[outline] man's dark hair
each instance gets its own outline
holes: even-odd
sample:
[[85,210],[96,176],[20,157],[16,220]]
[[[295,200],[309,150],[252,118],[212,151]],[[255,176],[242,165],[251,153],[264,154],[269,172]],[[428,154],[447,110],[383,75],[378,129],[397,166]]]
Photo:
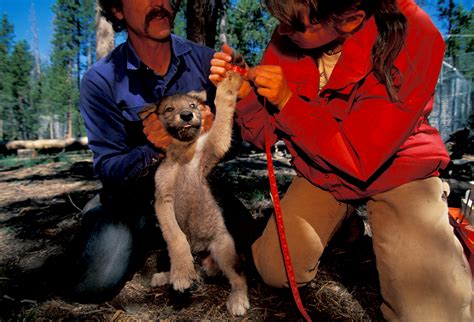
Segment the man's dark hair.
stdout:
[[126,29],[126,25],[124,21],[116,18],[112,9],[121,10],[122,8],[122,1],[120,0],[99,0],[99,4],[101,9],[101,12],[102,16],[106,18],[106,20],[110,22],[115,32],[120,32]]

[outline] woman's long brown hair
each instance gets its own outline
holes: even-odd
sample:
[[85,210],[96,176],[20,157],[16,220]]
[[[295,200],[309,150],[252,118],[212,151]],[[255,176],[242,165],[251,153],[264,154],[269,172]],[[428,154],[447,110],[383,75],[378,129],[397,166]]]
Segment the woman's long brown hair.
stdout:
[[[378,81],[385,85],[391,101],[398,101],[398,95],[399,83],[397,80],[399,72],[395,66],[394,62],[400,51],[403,46],[406,36],[407,23],[406,18],[400,11],[397,4],[397,0],[340,0],[336,1],[332,0],[262,0],[265,6],[271,14],[281,22],[291,27],[296,31],[304,31],[303,16],[308,13],[310,22],[314,24],[319,23],[334,26],[337,31],[337,26],[342,22],[341,17],[346,13],[357,10],[363,10],[366,14],[367,18],[373,16],[375,20],[379,34],[372,49],[372,56],[373,72]],[[345,35],[341,33],[342,38]]]
[[394,65],[394,62],[404,44],[406,36],[407,22],[405,17],[399,10],[395,0],[374,0],[379,2],[377,10],[373,13],[379,33],[377,40],[372,49],[373,71],[376,78],[386,86],[389,95],[393,102],[399,99],[397,95],[399,84],[395,84],[395,80],[399,72]]

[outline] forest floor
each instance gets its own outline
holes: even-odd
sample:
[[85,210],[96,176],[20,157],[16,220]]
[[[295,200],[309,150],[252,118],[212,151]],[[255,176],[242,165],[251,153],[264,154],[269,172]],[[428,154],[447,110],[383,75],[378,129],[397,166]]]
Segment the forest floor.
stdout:
[[[63,154],[29,160],[8,158],[0,160],[0,320],[57,320],[113,320],[200,319],[213,320],[234,319],[226,310],[225,303],[230,287],[225,278],[203,278],[187,297],[178,296],[168,286],[150,287],[151,277],[156,270],[156,258],[160,252],[152,253],[142,269],[138,271],[113,300],[100,304],[83,304],[70,302],[60,297],[54,284],[59,275],[68,273],[58,269],[67,247],[79,226],[80,210],[102,187],[93,174],[90,153]],[[380,294],[374,256],[370,237],[366,234],[351,243],[335,242],[329,245],[321,260],[317,277],[307,286],[300,289],[304,305],[311,316],[316,320],[324,321],[347,320],[383,320],[379,308],[382,300]],[[255,217],[271,211],[264,155],[251,153],[221,163],[216,172],[221,175],[235,188],[236,195]],[[248,272],[249,298],[251,307],[242,320],[301,320],[289,290],[279,290],[266,286],[255,273]],[[285,191],[293,172],[286,159],[275,157],[275,163],[280,192]]]

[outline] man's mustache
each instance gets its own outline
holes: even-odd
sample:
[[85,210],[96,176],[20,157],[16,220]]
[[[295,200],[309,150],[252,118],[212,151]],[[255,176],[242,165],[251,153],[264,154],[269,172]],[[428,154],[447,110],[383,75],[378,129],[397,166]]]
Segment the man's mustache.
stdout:
[[151,9],[147,14],[145,18],[145,26],[148,26],[151,21],[156,18],[159,19],[168,18],[171,22],[172,20],[173,14],[165,8],[163,6],[159,6]]

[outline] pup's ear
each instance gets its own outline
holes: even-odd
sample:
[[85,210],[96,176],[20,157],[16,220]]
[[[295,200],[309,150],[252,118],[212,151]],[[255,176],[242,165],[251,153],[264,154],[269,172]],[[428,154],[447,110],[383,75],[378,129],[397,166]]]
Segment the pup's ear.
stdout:
[[188,93],[187,95],[188,95],[195,98],[201,102],[201,103],[205,103],[207,98],[207,94],[205,90],[200,90],[202,91],[193,91]]
[[155,112],[156,112],[157,108],[157,104],[154,104],[147,106],[141,111],[138,114],[141,120],[143,120],[147,118],[150,115]]

